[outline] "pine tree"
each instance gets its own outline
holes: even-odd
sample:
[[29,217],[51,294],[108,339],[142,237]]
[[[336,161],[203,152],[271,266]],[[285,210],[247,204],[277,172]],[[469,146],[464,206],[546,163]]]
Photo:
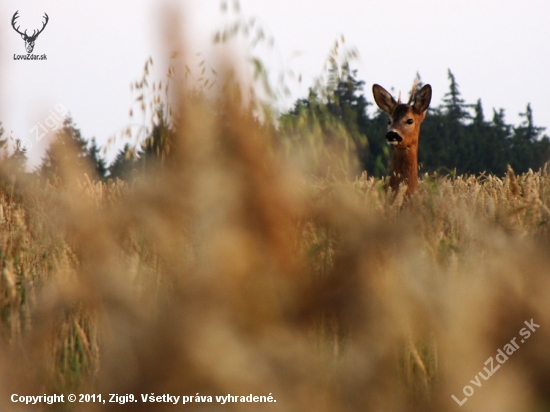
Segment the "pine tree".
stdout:
[[62,129],[58,131],[55,138],[47,150],[45,156],[39,169],[39,174],[44,177],[49,178],[56,176],[61,176],[61,169],[62,165],[73,164],[80,170],[90,173],[92,168],[87,147],[87,143],[71,117],[69,117],[64,120]]
[[492,125],[495,131],[501,140],[506,140],[511,138],[511,126],[505,122],[505,111],[501,108],[499,111],[493,110],[493,114]]
[[464,99],[462,99],[461,94],[459,90],[459,86],[456,81],[455,77],[449,68],[448,71],[448,78],[450,82],[449,90],[444,96],[443,101],[447,116],[454,121],[463,121],[472,117],[466,109],[471,105],[466,105]]
[[[516,172],[525,172],[530,168],[537,169],[543,165],[541,163],[550,159],[544,159],[545,143],[539,142],[541,135],[545,128],[535,126],[533,118],[533,113],[530,104],[527,103],[526,112],[518,114],[525,119],[519,126],[514,129],[512,140],[512,158],[510,163]],[[543,154],[538,152],[542,149]]]
[[344,65],[340,72],[334,63],[329,74],[329,80],[326,87],[319,92],[310,89],[307,98],[303,98],[296,101],[293,108],[287,113],[280,116],[279,121],[283,135],[299,136],[301,134],[292,132],[300,128],[307,128],[313,130],[317,130],[312,137],[325,147],[334,145],[346,153],[346,161],[358,159],[362,167],[369,167],[366,132],[370,121],[366,109],[370,104],[362,93],[364,82],[357,79],[357,72],[350,70],[349,65]]
[[506,151],[506,140],[502,139],[495,133],[493,125],[485,120],[481,99],[479,99],[474,106],[474,114],[472,124],[466,126],[466,134],[470,136],[473,144],[471,156],[472,160],[468,172],[473,173],[490,172],[498,174],[503,174],[506,170],[506,164],[503,160],[503,156]]
[[139,155],[140,170],[144,171],[152,168],[150,167],[163,167],[166,160],[169,158],[171,149],[174,139],[174,131],[169,122],[164,108],[161,104],[156,111],[156,120],[152,128],[150,135],[145,139],[140,148]]
[[100,150],[101,150],[97,143],[95,138],[92,138],[90,145],[88,149],[88,156],[95,170],[97,177],[103,180],[106,176],[108,170],[105,159],[101,157]]
[[[530,168],[537,169],[550,160],[550,139],[543,134],[544,128],[535,125],[531,106],[527,105],[525,112],[520,114],[523,121],[516,127],[506,123],[503,109],[495,110],[491,121],[486,120],[481,98],[474,104],[467,104],[461,96],[460,88],[453,74],[449,69],[449,89],[439,106],[432,105],[423,123],[419,144],[419,163],[423,171],[432,172],[452,173],[455,168],[458,174],[487,172],[501,175],[506,172],[508,163],[518,172],[524,172]],[[364,82],[358,79],[356,73],[345,66],[340,73],[334,66],[330,73],[328,85],[321,98],[311,89],[308,98],[298,100],[293,109],[281,117],[281,123],[290,118],[299,119],[295,125],[304,124],[304,119],[311,123],[319,122],[324,130],[330,130],[332,118],[343,124],[354,142],[362,165],[370,174],[386,175],[389,162],[389,152],[384,137],[387,126],[387,114],[377,111],[371,119],[366,111],[369,104],[363,93]],[[362,141],[357,139],[365,139],[366,145],[361,146]]]
[[474,110],[475,114],[473,120],[473,124],[478,126],[482,126],[485,125],[485,121],[483,109],[481,99],[480,100],[479,98],[474,107]]
[[327,108],[330,114],[341,120],[353,141],[359,160],[364,168],[367,168],[368,157],[366,131],[370,121],[367,113],[367,109],[370,104],[366,99],[363,92],[365,82],[357,79],[357,70],[350,71],[349,64],[345,64],[342,68],[341,76],[333,79],[333,89],[327,93],[328,97]]
[[109,174],[109,178],[126,180],[130,178],[137,165],[136,157],[135,156],[135,152],[132,148],[128,142],[123,149],[118,152],[116,157],[112,164],[108,167]]
[[514,130],[515,134],[519,139],[524,140],[530,143],[537,141],[541,134],[545,129],[544,127],[538,127],[534,125],[533,116],[533,112],[531,108],[530,103],[528,103],[526,109],[525,113],[518,114],[525,119],[521,124],[521,125]]

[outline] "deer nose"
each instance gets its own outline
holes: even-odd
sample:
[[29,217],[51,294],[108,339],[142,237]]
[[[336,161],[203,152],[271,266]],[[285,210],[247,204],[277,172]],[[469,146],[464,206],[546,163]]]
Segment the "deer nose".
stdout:
[[389,144],[396,145],[402,142],[403,138],[396,132],[392,130],[391,130],[387,132],[386,137],[387,140]]

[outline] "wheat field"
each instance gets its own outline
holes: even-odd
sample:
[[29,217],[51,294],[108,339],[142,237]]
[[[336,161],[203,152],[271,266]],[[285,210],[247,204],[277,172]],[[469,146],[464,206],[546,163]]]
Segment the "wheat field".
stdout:
[[[332,146],[316,136],[323,131],[308,123],[286,136],[258,121],[252,108],[237,104],[236,88],[223,87],[216,98],[202,99],[179,88],[177,98],[178,125],[165,162],[159,169],[131,180],[99,182],[69,161],[62,165],[60,178],[46,182],[27,178],[3,167],[0,194],[0,410],[120,410],[132,399],[131,410],[376,411],[550,411],[550,180],[548,168],[516,176],[511,169],[505,176],[422,176],[419,192],[410,198],[384,191],[385,180],[373,178],[356,169],[347,149],[337,139]],[[14,396],[101,394],[105,401],[27,405],[12,402]],[[167,402],[144,402],[145,397],[177,395],[179,407]]]

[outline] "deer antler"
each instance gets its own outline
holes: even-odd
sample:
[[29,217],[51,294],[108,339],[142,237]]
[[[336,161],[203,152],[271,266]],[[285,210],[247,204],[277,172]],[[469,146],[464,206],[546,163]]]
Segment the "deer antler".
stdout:
[[39,30],[38,31],[34,30],[32,35],[28,37],[27,30],[24,31],[26,32],[21,32],[19,29],[20,26],[15,26],[17,18],[19,17],[18,12],[17,10],[16,12],[12,18],[12,26],[16,32],[25,37],[25,39],[33,40],[34,39],[43,31],[47,24],[49,20],[49,16],[45,12],[44,15],[45,20],[43,23],[43,27]]
[[47,24],[49,20],[48,14],[44,13],[45,21],[43,24],[43,26],[39,31],[35,33],[36,30],[34,31],[33,32],[32,38],[35,38],[43,31]]
[[23,33],[20,31],[19,30],[20,25],[16,28],[15,26],[16,20],[19,16],[18,15],[18,11],[16,11],[12,18],[12,26],[16,32],[23,36],[26,36],[26,30],[25,33]]
[[38,36],[45,28],[49,21],[49,17],[46,12],[44,15],[45,20],[43,23],[43,27],[39,30],[34,30],[32,35],[29,36],[26,29],[24,33],[19,30],[20,25],[16,27],[16,20],[19,18],[18,11],[16,11],[12,18],[12,26],[15,31],[20,34],[25,42],[25,47],[28,53],[32,53],[34,47],[35,41]]
[[417,77],[414,82],[413,85],[410,95],[409,100],[407,104],[410,105],[411,105],[413,99],[415,95],[417,87],[418,87],[419,82],[419,78]]

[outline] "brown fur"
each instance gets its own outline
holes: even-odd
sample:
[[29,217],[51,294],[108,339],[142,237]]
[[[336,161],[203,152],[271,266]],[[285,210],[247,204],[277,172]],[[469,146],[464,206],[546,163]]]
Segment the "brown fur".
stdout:
[[391,189],[396,192],[402,183],[407,184],[407,196],[412,194],[418,189],[418,141],[420,130],[420,126],[425,117],[431,98],[431,85],[426,85],[419,91],[413,104],[411,104],[417,83],[416,81],[411,92],[411,96],[407,104],[398,103],[386,90],[377,84],[373,85],[373,94],[378,107],[390,115],[390,119],[386,138],[394,144],[394,155],[391,167],[390,184]]

